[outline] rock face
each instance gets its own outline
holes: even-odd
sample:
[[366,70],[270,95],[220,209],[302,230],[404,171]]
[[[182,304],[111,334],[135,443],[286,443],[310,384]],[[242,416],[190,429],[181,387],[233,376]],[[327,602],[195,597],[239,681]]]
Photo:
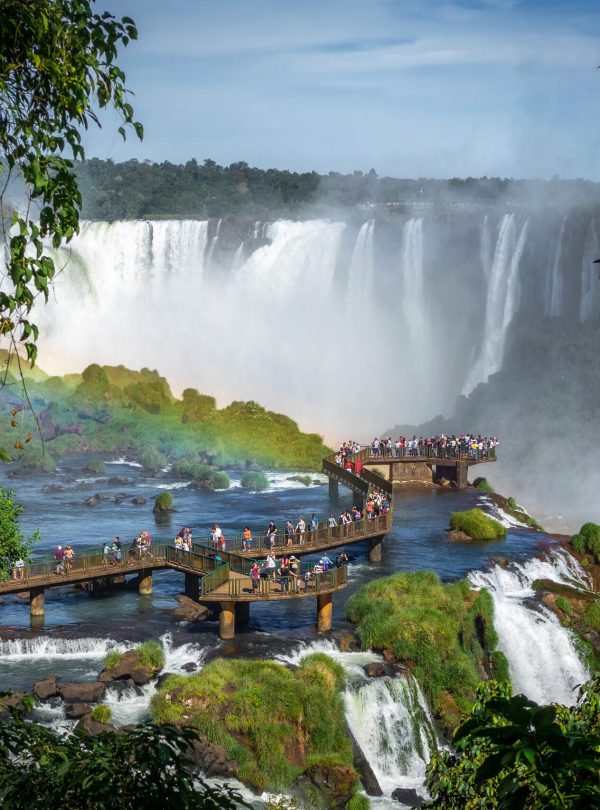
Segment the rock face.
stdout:
[[351,768],[345,765],[328,765],[320,763],[312,766],[306,770],[299,781],[303,782],[308,781],[309,785],[315,788],[326,797],[328,807],[343,808],[351,796],[355,787],[357,779],[356,772]]
[[95,703],[101,701],[106,689],[105,684],[96,682],[70,683],[60,683],[58,686],[58,694],[62,697],[65,702],[73,704],[78,703]]
[[200,770],[208,776],[234,776],[236,771],[235,764],[230,760],[226,750],[223,746],[210,743],[204,736],[194,741],[192,750],[189,755],[198,766]]
[[90,714],[83,717],[78,723],[76,727],[78,729],[82,729],[91,735],[95,736],[104,732],[117,730],[112,724],[105,724],[95,721]]
[[370,662],[364,666],[364,670],[367,677],[372,678],[381,677],[385,675],[385,668],[383,663],[377,662]]
[[146,499],[142,497],[136,497],[132,498],[131,503],[135,505],[145,505],[146,503]]
[[41,681],[34,684],[33,693],[38,700],[43,702],[59,695],[57,680],[56,676],[49,676]]
[[109,669],[105,669],[98,675],[98,680],[103,685],[112,681],[131,680],[137,687],[146,684],[160,672],[160,668],[146,667],[140,666],[135,650],[131,650],[124,653],[120,661],[114,666]]
[[210,610],[204,606],[199,604],[189,597],[181,594],[175,597],[179,603],[178,607],[168,610],[167,613],[180,621],[196,621],[205,618]]
[[347,652],[355,648],[357,644],[357,639],[354,634],[346,631],[342,631],[339,637],[339,647],[341,652]]
[[76,703],[65,706],[65,715],[67,719],[79,719],[91,713],[91,708],[89,704],[85,703]]
[[415,789],[396,788],[391,794],[393,799],[411,807],[420,807],[425,803],[425,799],[419,795]]

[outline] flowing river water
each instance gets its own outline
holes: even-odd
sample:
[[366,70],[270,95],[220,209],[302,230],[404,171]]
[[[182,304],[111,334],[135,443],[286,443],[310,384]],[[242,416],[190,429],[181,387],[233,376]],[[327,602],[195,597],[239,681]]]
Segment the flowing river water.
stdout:
[[[388,799],[395,787],[422,789],[425,765],[438,739],[418,682],[410,678],[366,678],[362,666],[378,657],[372,653],[340,653],[333,638],[320,638],[314,630],[315,608],[314,599],[252,605],[248,631],[227,642],[218,639],[217,622],[186,623],[165,612],[176,606],[175,595],[183,591],[183,576],[177,572],[154,572],[154,594],[140,597],[135,589],[114,591],[95,596],[69,588],[47,590],[45,626],[31,631],[27,602],[16,597],[6,597],[0,607],[0,689],[28,689],[48,673],[70,680],[95,679],[108,650],[127,648],[148,637],[159,638],[166,650],[166,672],[183,672],[186,665],[199,667],[216,655],[268,657],[292,663],[317,648],[340,660],[349,675],[345,698],[347,721]],[[507,656],[515,689],[539,701],[573,702],[576,688],[588,676],[573,639],[550,612],[533,603],[532,582],[538,578],[585,583],[585,574],[551,537],[515,525],[484,496],[472,490],[403,490],[395,496],[394,526],[383,545],[382,562],[369,563],[366,542],[345,548],[351,560],[350,587],[334,596],[334,630],[351,629],[344,616],[347,598],[370,579],[398,571],[433,570],[446,582],[468,575],[474,587],[488,587],[493,595],[500,646]],[[71,543],[76,550],[95,548],[118,534],[126,544],[143,528],[149,531],[154,541],[170,539],[182,525],[191,526],[196,540],[206,539],[213,523],[218,521],[227,537],[250,525],[257,533],[272,518],[282,527],[286,520],[316,514],[323,520],[351,504],[351,495],[341,487],[339,503],[330,503],[324,477],[312,474],[309,487],[292,479],[293,473],[268,472],[272,487],[264,493],[249,493],[239,486],[239,473],[231,471],[231,488],[213,493],[189,489],[167,471],[162,479],[151,478],[137,465],[122,459],[107,459],[105,476],[89,476],[83,469],[90,456],[64,458],[52,483],[64,488],[57,492],[41,492],[48,478],[9,479],[10,464],[0,468],[0,485],[13,488],[25,508],[21,521],[26,534],[39,527],[43,537],[35,553],[52,553],[57,543]],[[451,542],[446,532],[450,512],[481,505],[510,526],[505,540],[470,544]],[[110,689],[107,697],[116,725],[145,720],[154,684],[139,690]],[[156,524],[151,509],[154,495],[167,489],[172,492],[176,509],[167,523]],[[36,718],[62,729],[70,727],[61,706],[44,705],[37,710]],[[83,500],[97,493],[108,497],[93,507],[85,506]],[[146,505],[133,505],[132,497],[146,497]],[[129,496],[117,505],[113,497],[122,492]],[[496,564],[499,556],[510,564]]]

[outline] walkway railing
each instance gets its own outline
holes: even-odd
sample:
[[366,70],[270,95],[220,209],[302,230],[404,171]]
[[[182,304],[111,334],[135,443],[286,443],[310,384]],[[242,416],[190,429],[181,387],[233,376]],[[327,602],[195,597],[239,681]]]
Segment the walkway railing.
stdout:
[[211,573],[204,576],[200,579],[200,585],[199,592],[201,597],[206,596],[217,589],[229,580],[230,573],[229,566],[226,562]]
[[[306,565],[295,576],[291,573],[286,577],[275,572],[267,577],[261,577],[254,588],[251,579],[246,580],[241,577],[229,578],[227,596],[238,597],[247,593],[249,597],[257,595],[261,597],[295,595],[302,593],[319,593],[343,587],[348,583],[348,566],[333,567],[326,571],[310,574],[310,566]],[[208,592],[204,591],[204,596]]]
[[462,459],[480,461],[496,461],[496,448],[480,450],[472,450],[463,446],[439,448],[423,446],[412,450],[406,447],[396,448],[381,447],[376,452],[369,446],[362,449],[357,453],[349,457],[354,461],[359,458],[363,461],[374,463],[379,459],[388,461],[395,459],[434,459],[447,460]]

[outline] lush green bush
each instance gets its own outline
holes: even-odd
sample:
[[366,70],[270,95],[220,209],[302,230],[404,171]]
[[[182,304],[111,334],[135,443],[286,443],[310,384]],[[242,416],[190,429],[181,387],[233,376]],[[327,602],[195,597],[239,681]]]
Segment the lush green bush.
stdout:
[[84,471],[87,473],[97,475],[105,475],[105,463],[101,460],[90,460],[85,464]]
[[111,669],[119,665],[123,657],[123,652],[116,650],[112,650],[107,653],[104,662],[104,669]]
[[215,397],[200,394],[197,390],[188,388],[184,390],[182,395],[183,403],[183,413],[181,419],[182,423],[189,423],[206,421],[210,419],[215,415],[217,410]]
[[595,631],[600,633],[600,600],[597,600],[589,605],[583,615],[582,619],[586,626]]
[[40,447],[28,445],[16,458],[19,462],[19,471],[28,474],[52,474],[56,472],[56,464],[55,460],[49,451]]
[[154,473],[165,468],[168,463],[166,456],[165,456],[156,449],[152,447],[146,447],[139,454],[139,460],[145,470]]
[[586,542],[584,536],[578,533],[572,536],[570,541],[572,548],[578,553],[583,554],[587,551]]
[[241,486],[252,491],[261,491],[269,489],[269,482],[267,477],[263,471],[248,471],[242,475],[241,482]]
[[474,509],[452,513],[450,517],[450,526],[452,530],[461,531],[469,537],[476,540],[493,540],[505,537],[508,529],[478,508]]
[[[397,574],[370,582],[351,596],[347,604],[347,615],[356,625],[362,647],[389,650],[399,659],[411,661],[414,674],[435,709],[449,726],[455,725],[471,705],[484,663],[497,646],[497,638],[493,625],[493,602],[487,590],[473,591],[468,582],[464,580],[444,585],[437,574],[428,571]],[[491,659],[493,667],[498,666],[503,677],[506,672],[506,661],[503,655]]]
[[221,471],[216,471],[213,476],[211,480],[211,488],[215,490],[222,490],[229,489],[230,485],[230,481],[229,477],[225,472]]
[[14,502],[14,492],[0,488],[0,580],[9,578],[15,562],[20,559],[26,561],[30,558],[32,546],[40,540],[39,529],[27,539],[20,529],[18,520],[23,511],[23,506]]
[[481,477],[476,479],[474,483],[474,486],[477,491],[490,494],[494,493],[493,487],[491,486],[486,478]]
[[154,639],[150,639],[137,646],[135,650],[140,667],[146,667],[158,670],[162,669],[165,664],[165,656],[164,649],[160,642]]
[[173,499],[171,493],[167,491],[162,492],[155,496],[153,512],[168,512],[173,510]]
[[556,600],[556,607],[563,612],[569,616],[573,615],[573,608],[569,600],[562,596],[558,596]]
[[99,723],[106,724],[110,722],[112,716],[112,712],[110,708],[104,704],[100,704],[92,709],[91,715],[93,720]]
[[344,670],[327,656],[318,655],[305,658],[295,672],[273,661],[232,659],[215,659],[200,672],[187,676],[170,676],[152,700],[151,709],[154,720],[159,723],[187,723],[195,727],[212,742],[223,745],[236,765],[238,778],[257,789],[284,790],[305,770],[318,762],[332,766],[338,764],[353,768],[352,746],[346,734],[343,704],[340,693],[344,683]]
[[520,511],[517,503],[514,497],[510,496],[507,500],[508,505],[512,510],[516,510]]

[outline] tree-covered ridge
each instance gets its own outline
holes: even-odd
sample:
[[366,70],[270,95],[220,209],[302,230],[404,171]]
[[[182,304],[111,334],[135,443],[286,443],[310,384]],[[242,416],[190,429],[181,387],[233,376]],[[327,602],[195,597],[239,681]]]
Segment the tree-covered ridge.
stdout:
[[489,203],[499,201],[522,205],[545,198],[594,203],[598,197],[598,183],[582,180],[564,181],[518,180],[503,178],[404,179],[378,176],[373,169],[366,173],[358,171],[347,174],[331,172],[323,176],[314,171],[306,172],[251,167],[243,160],[224,167],[209,159],[201,163],[193,159],[184,164],[142,162],[131,160],[121,163],[94,158],[77,163],[77,177],[83,200],[83,216],[88,219],[105,220],[149,218],[207,218],[234,215],[258,218],[264,217],[293,215],[308,209],[330,211],[332,207],[350,207],[367,204],[386,205],[402,203]]
[[0,394],[0,445],[18,461],[22,470],[52,472],[56,458],[64,454],[84,452],[105,452],[126,453],[136,458],[152,473],[171,463],[209,485],[218,467],[242,465],[319,470],[323,456],[330,452],[319,435],[303,433],[290,417],[270,411],[253,401],[235,401],[223,408],[218,408],[215,398],[188,387],[179,400],[174,396],[165,378],[151,370],[133,371],[122,366],[89,365],[82,374],[48,377],[39,368],[27,379],[27,389],[34,413],[27,408],[13,359],[7,374],[7,383]]

